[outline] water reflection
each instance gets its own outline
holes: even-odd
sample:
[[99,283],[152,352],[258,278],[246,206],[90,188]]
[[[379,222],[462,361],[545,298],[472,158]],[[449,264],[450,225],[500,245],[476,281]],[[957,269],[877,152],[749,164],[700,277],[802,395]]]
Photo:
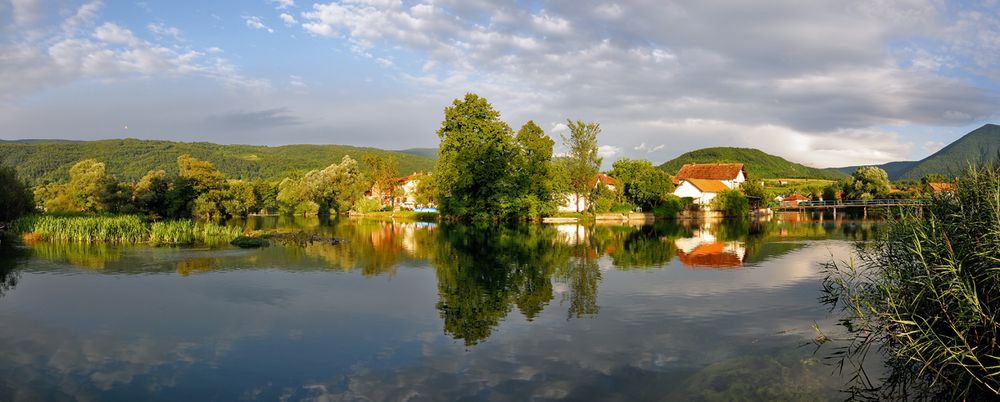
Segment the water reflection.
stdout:
[[493,227],[341,219],[267,218],[235,223],[258,229],[304,231],[345,240],[340,244],[274,245],[263,249],[106,247],[42,242],[0,253],[0,290],[7,294],[0,302],[0,354],[13,357],[0,363],[0,400],[13,400],[14,391],[39,399],[141,400],[154,391],[164,399],[350,400],[419,399],[590,399],[767,400],[829,397],[839,382],[797,345],[811,338],[810,325],[826,316],[815,302],[818,272],[814,263],[830,255],[831,240],[866,239],[876,234],[879,226],[871,222],[786,215],[764,222],[658,222],[652,225],[524,225]]

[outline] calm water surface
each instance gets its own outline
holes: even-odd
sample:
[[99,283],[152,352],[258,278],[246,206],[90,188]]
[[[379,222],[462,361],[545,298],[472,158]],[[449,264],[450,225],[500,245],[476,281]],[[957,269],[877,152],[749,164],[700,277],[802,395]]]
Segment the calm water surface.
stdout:
[[376,221],[259,218],[246,223],[252,227],[310,231],[347,240],[343,244],[275,245],[264,249],[111,247],[39,243],[0,250],[0,401],[77,400],[100,401],[173,400],[207,401],[504,400],[838,400],[844,380],[813,351],[814,324],[832,328],[834,321],[818,300],[822,276],[818,263],[849,254],[851,241],[867,239],[879,227],[869,221],[819,219],[791,213],[763,223],[699,224],[660,223],[648,226],[530,225],[496,228]]

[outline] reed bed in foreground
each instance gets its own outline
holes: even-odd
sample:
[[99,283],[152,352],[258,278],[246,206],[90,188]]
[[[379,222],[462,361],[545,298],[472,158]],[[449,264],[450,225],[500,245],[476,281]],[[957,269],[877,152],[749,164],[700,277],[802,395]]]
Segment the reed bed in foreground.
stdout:
[[242,232],[241,228],[225,226],[209,222],[198,222],[184,220],[148,223],[143,217],[132,215],[110,216],[75,216],[31,215],[16,220],[12,226],[12,231],[41,240],[62,241],[84,243],[136,244],[141,243],[178,245],[200,243],[226,243],[238,237]]
[[[971,401],[1000,399],[1000,168],[989,166],[980,169],[970,168],[958,181],[956,190],[936,195],[922,215],[914,214],[895,220],[884,238],[858,246],[858,259],[844,263],[832,263],[827,266],[827,277],[824,283],[825,300],[843,313],[841,322],[850,335],[842,348],[835,353],[842,368],[848,362],[857,370],[850,396],[857,399],[888,400],[956,400]],[[888,370],[882,379],[869,379],[859,361],[870,353],[879,353]]]

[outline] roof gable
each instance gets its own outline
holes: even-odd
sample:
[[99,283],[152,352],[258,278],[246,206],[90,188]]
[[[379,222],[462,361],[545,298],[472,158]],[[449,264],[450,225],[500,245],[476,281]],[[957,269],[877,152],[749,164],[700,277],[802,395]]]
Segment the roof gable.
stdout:
[[675,180],[705,179],[710,180],[735,180],[742,171],[746,177],[744,165],[739,163],[718,163],[714,164],[684,164],[675,177]]

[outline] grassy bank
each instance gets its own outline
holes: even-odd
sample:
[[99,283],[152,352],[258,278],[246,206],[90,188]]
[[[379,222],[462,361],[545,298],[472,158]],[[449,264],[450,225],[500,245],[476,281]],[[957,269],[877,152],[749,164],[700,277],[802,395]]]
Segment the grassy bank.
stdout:
[[870,381],[861,369],[852,390],[856,396],[882,400],[997,400],[1000,396],[1000,262],[1000,168],[988,167],[968,171],[960,178],[956,192],[936,194],[922,215],[898,218],[882,239],[858,245],[857,260],[830,264],[824,286],[826,301],[843,314],[842,324],[850,335],[839,352],[854,367],[864,367],[856,363],[870,353],[880,353],[889,373],[880,381]]
[[354,215],[365,218],[386,219],[398,219],[433,222],[438,220],[439,214],[435,212],[396,211],[377,211],[375,212],[371,212]]
[[32,215],[17,219],[12,226],[12,232],[30,239],[84,243],[100,243],[131,244],[146,243],[154,245],[165,244],[225,243],[233,240],[243,232],[240,228],[224,226],[209,222],[198,222],[187,220],[156,222],[149,222],[142,217],[133,215],[107,216],[72,216]]

